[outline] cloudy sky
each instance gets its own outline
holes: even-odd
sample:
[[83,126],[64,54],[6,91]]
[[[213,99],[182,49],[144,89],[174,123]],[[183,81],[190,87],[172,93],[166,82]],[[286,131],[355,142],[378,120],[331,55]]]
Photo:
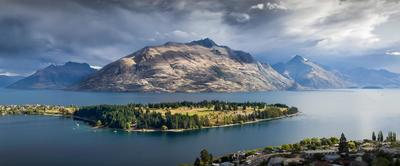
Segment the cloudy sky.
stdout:
[[158,45],[168,41],[185,42],[208,37],[220,44],[249,52],[261,60],[271,63],[287,60],[295,54],[302,55],[326,65],[347,67],[352,66],[362,66],[372,68],[384,68],[400,72],[400,0],[238,0],[195,0],[191,1],[177,0],[71,0],[0,0],[0,74],[21,74],[25,75],[51,64],[61,64],[67,61],[85,62],[97,66],[103,66],[110,62],[135,51],[147,45]]

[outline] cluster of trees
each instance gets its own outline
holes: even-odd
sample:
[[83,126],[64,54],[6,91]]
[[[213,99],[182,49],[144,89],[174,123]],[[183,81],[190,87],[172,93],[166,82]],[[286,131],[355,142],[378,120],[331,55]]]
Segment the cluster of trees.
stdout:
[[367,153],[362,157],[364,161],[366,161],[369,165],[374,166],[400,166],[400,161],[397,157],[390,154],[385,153],[382,151],[380,151],[376,153],[378,154]]
[[320,148],[324,146],[331,146],[339,143],[339,139],[335,137],[331,137],[329,138],[306,138],[297,143],[291,144],[284,144],[280,146],[275,147],[271,146],[268,146],[264,148],[264,152],[268,152],[269,153],[273,151],[278,151],[282,150],[295,152],[299,152],[303,150],[305,148],[314,150]]
[[[250,108],[251,109],[256,110],[260,110],[264,109],[268,107],[286,108],[290,108],[287,105],[278,103],[276,104],[269,104],[262,102],[247,102],[243,103],[231,102],[213,101],[211,101],[210,103],[213,107],[215,112],[216,111],[228,111],[245,110]],[[204,101],[202,102],[206,102],[208,101]],[[208,104],[207,106],[209,106]]]
[[[375,132],[372,133],[372,139],[373,141],[377,141],[381,142],[385,141],[384,138],[383,133],[384,132],[380,131],[378,132],[378,136],[375,135]],[[395,142],[397,141],[396,134],[395,132],[388,132],[388,136],[386,137],[386,141],[391,142]]]
[[[208,108],[219,107],[228,109],[238,107],[238,108],[249,107],[257,108],[257,110],[249,114],[238,114],[234,116],[224,116],[221,121],[219,116],[217,119],[217,125],[240,123],[260,119],[273,118],[289,114],[293,114],[298,112],[297,108],[293,107],[290,108],[285,105],[281,104],[268,105],[264,103],[232,103],[217,101],[203,101],[198,103],[188,102],[164,103],[142,105],[144,104],[112,105],[106,105],[88,106],[80,107],[74,114],[77,118],[88,121],[97,126],[102,126],[114,128],[128,129],[133,127],[139,129],[161,129],[165,130],[170,129],[196,129],[204,127],[212,126],[211,119],[212,117],[184,114],[177,113],[173,114],[168,110],[182,107],[199,108],[207,107]],[[150,110],[161,109],[167,110],[164,114],[156,111],[152,111]],[[287,111],[281,111],[280,108],[288,108]],[[231,110],[223,110],[227,112]]]
[[153,109],[174,109],[182,107],[199,108],[207,108],[211,109],[212,108],[217,111],[223,111],[236,110],[249,108],[258,109],[262,109],[269,106],[270,107],[289,108],[287,105],[279,103],[273,104],[268,104],[264,102],[230,102],[215,100],[210,100],[212,101],[203,100],[205,101],[195,102],[186,101],[178,102],[171,102],[159,103],[139,104],[141,103],[135,104],[128,104],[131,106],[135,107],[139,107]]
[[213,162],[213,158],[212,154],[207,151],[208,150],[203,149],[200,153],[200,157],[198,159],[197,157],[194,163],[194,166],[211,166]]

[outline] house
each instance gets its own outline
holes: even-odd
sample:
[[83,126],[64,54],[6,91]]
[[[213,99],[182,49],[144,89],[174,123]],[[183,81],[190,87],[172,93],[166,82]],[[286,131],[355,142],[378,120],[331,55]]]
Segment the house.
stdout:
[[302,155],[306,158],[312,158],[317,155],[323,155],[321,156],[329,155],[333,155],[337,153],[337,150],[334,150],[331,149],[327,150],[311,150],[303,151]]
[[337,154],[328,154],[323,157],[323,158],[325,161],[332,162],[340,158],[341,156]]
[[230,162],[224,162],[219,165],[220,166],[234,166],[234,164]]

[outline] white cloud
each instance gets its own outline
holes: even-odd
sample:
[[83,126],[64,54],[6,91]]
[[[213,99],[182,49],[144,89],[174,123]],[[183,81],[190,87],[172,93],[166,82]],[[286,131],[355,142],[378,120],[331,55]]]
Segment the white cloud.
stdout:
[[388,55],[396,56],[400,56],[400,51],[386,51],[385,54]]
[[278,9],[281,10],[286,10],[288,9],[284,6],[280,4],[267,2],[266,4],[266,8],[270,10]]
[[103,67],[100,66],[92,65],[89,66],[94,69],[99,70]]
[[400,12],[400,4],[387,1],[372,0],[357,2],[359,1],[344,1],[339,3],[335,0],[318,1],[314,0],[304,1],[298,1],[286,0],[282,2],[291,12],[280,21],[283,23],[283,35],[289,37],[298,42],[315,41],[316,44],[308,47],[307,51],[316,54],[352,55],[357,54],[361,55],[366,53],[371,50],[383,48],[388,46],[387,42],[383,37],[376,34],[375,29],[387,22],[389,18],[395,14]]
[[20,76],[20,74],[9,72],[4,72],[0,71],[0,75],[7,76]]
[[263,10],[264,8],[264,4],[262,3],[258,4],[257,4],[250,7],[250,9],[254,9]]
[[190,34],[184,31],[178,30],[174,30],[172,33],[173,35],[179,38],[187,38],[191,36]]

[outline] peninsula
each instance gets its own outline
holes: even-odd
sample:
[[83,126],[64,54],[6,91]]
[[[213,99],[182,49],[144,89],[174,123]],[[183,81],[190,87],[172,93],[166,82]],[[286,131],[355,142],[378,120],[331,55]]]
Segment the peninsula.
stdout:
[[128,131],[179,131],[199,129],[203,128],[220,127],[250,123],[287,117],[295,115],[300,111],[295,107],[290,107],[284,104],[269,104],[262,102],[245,102],[241,103],[237,102],[211,101],[191,102],[184,101],[184,102],[163,103],[141,104],[113,105],[77,106],[59,106],[37,105],[24,105],[20,106],[16,105],[0,106],[0,115],[15,114],[29,114],[52,115],[59,115],[71,117],[78,120],[84,121],[95,127],[102,127],[127,130]]

